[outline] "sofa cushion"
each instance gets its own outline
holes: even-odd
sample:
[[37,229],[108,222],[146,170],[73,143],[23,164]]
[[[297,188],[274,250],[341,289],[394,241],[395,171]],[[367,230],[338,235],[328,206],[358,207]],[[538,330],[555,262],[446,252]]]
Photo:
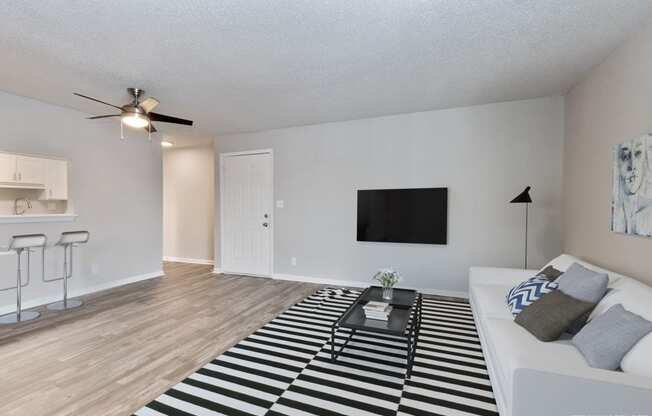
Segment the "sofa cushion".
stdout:
[[539,368],[548,369],[554,373],[557,369],[562,368],[568,371],[580,373],[585,369],[589,368],[579,351],[568,341],[559,341],[544,343],[538,340],[527,331],[510,320],[489,318],[484,321],[483,327],[486,340],[494,358],[493,367],[498,378],[506,401],[512,404],[514,388],[513,381],[517,370],[528,368]]
[[592,367],[610,370],[618,369],[622,360],[635,344],[652,331],[652,323],[638,315],[626,310],[621,304],[612,306],[608,311],[592,320],[574,337],[572,342],[581,352]]
[[483,319],[488,317],[495,318],[513,320],[513,317],[510,312],[505,306],[504,296],[511,288],[507,286],[489,285],[475,285],[470,288],[470,295],[474,311],[479,318]]
[[515,322],[527,330],[538,339],[545,342],[556,341],[572,323],[579,317],[593,309],[594,304],[582,301],[565,294],[559,290],[547,294],[526,308],[516,317]]
[[546,294],[551,292],[558,288],[558,284],[555,282],[550,282],[547,278],[537,276],[523,282],[509,290],[506,297],[507,305],[512,315],[516,316],[527,307],[536,301],[540,299]]

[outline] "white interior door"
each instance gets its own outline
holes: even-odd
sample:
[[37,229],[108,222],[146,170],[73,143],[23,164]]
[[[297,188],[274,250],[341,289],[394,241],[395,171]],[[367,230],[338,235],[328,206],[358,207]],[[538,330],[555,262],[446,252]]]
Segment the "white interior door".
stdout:
[[273,188],[273,157],[271,151],[262,151],[246,153],[221,155],[221,234],[222,271],[229,273],[270,276],[272,272],[273,252],[272,248],[273,240],[272,226]]

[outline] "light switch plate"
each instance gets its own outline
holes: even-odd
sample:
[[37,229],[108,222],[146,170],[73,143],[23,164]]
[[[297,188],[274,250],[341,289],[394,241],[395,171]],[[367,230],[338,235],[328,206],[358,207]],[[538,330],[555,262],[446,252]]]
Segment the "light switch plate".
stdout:
[[276,208],[284,208],[284,200],[277,200],[276,203]]

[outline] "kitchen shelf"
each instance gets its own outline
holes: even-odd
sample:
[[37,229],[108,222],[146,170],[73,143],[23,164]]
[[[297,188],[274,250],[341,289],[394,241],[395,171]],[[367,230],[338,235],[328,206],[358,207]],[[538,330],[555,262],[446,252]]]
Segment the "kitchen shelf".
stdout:
[[0,215],[0,224],[34,223],[70,222],[75,221],[78,216],[77,214],[71,214],[67,213],[65,214],[35,214],[13,215]]
[[16,184],[4,183],[0,183],[0,188],[7,189],[28,189],[45,190],[46,186],[45,185],[41,185],[35,184],[36,185],[26,184]]

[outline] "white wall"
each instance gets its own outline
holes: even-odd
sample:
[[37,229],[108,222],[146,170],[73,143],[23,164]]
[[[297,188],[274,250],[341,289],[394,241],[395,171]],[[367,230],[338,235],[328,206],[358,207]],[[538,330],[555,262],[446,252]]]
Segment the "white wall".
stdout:
[[567,95],[565,160],[564,169],[564,242],[566,251],[596,264],[640,279],[652,285],[652,238],[614,233],[610,231],[612,176],[612,146],[637,137],[652,131],[652,50],[652,22],[648,22],[641,31],[614,51],[610,57],[592,71]]
[[[0,245],[6,245],[11,235],[44,232],[53,243],[62,231],[81,229],[91,231],[91,242],[77,251],[75,276],[70,282],[70,291],[74,294],[122,283],[127,279],[135,279],[160,273],[162,252],[162,212],[161,151],[158,142],[148,142],[146,134],[128,131],[129,139],[123,142],[119,139],[119,124],[114,121],[86,121],[87,114],[0,92],[0,149],[8,151],[62,157],[71,161],[70,195],[74,209],[79,216],[75,223],[29,224],[0,224]],[[34,256],[32,284],[22,292],[27,305],[61,296],[61,283],[41,283],[39,274],[40,256]],[[0,256],[0,286],[5,287],[15,282],[15,256]],[[15,304],[15,296],[13,292],[0,292],[0,311],[5,312]],[[59,260],[60,252],[51,251],[51,259]],[[60,273],[59,267],[52,271],[54,263],[50,265],[49,274]]]
[[173,260],[212,263],[214,250],[214,235],[213,231],[215,210],[215,175],[214,148],[211,146],[175,148],[163,150],[163,185],[164,259]]
[[[275,200],[285,200],[285,208],[275,210],[275,274],[367,282],[378,267],[392,266],[404,275],[403,285],[456,292],[466,291],[468,267],[472,265],[522,266],[524,223],[524,206],[507,203],[527,185],[531,185],[534,202],[530,211],[530,266],[539,266],[561,252],[561,192],[564,104],[563,97],[538,99],[275,130],[223,136],[216,139],[216,153],[268,148],[273,148],[275,160]],[[356,190],[375,188],[430,187],[449,187],[449,242],[445,246],[356,242]],[[219,231],[216,235],[216,259],[219,259]],[[297,266],[291,266],[291,257],[297,257]]]

